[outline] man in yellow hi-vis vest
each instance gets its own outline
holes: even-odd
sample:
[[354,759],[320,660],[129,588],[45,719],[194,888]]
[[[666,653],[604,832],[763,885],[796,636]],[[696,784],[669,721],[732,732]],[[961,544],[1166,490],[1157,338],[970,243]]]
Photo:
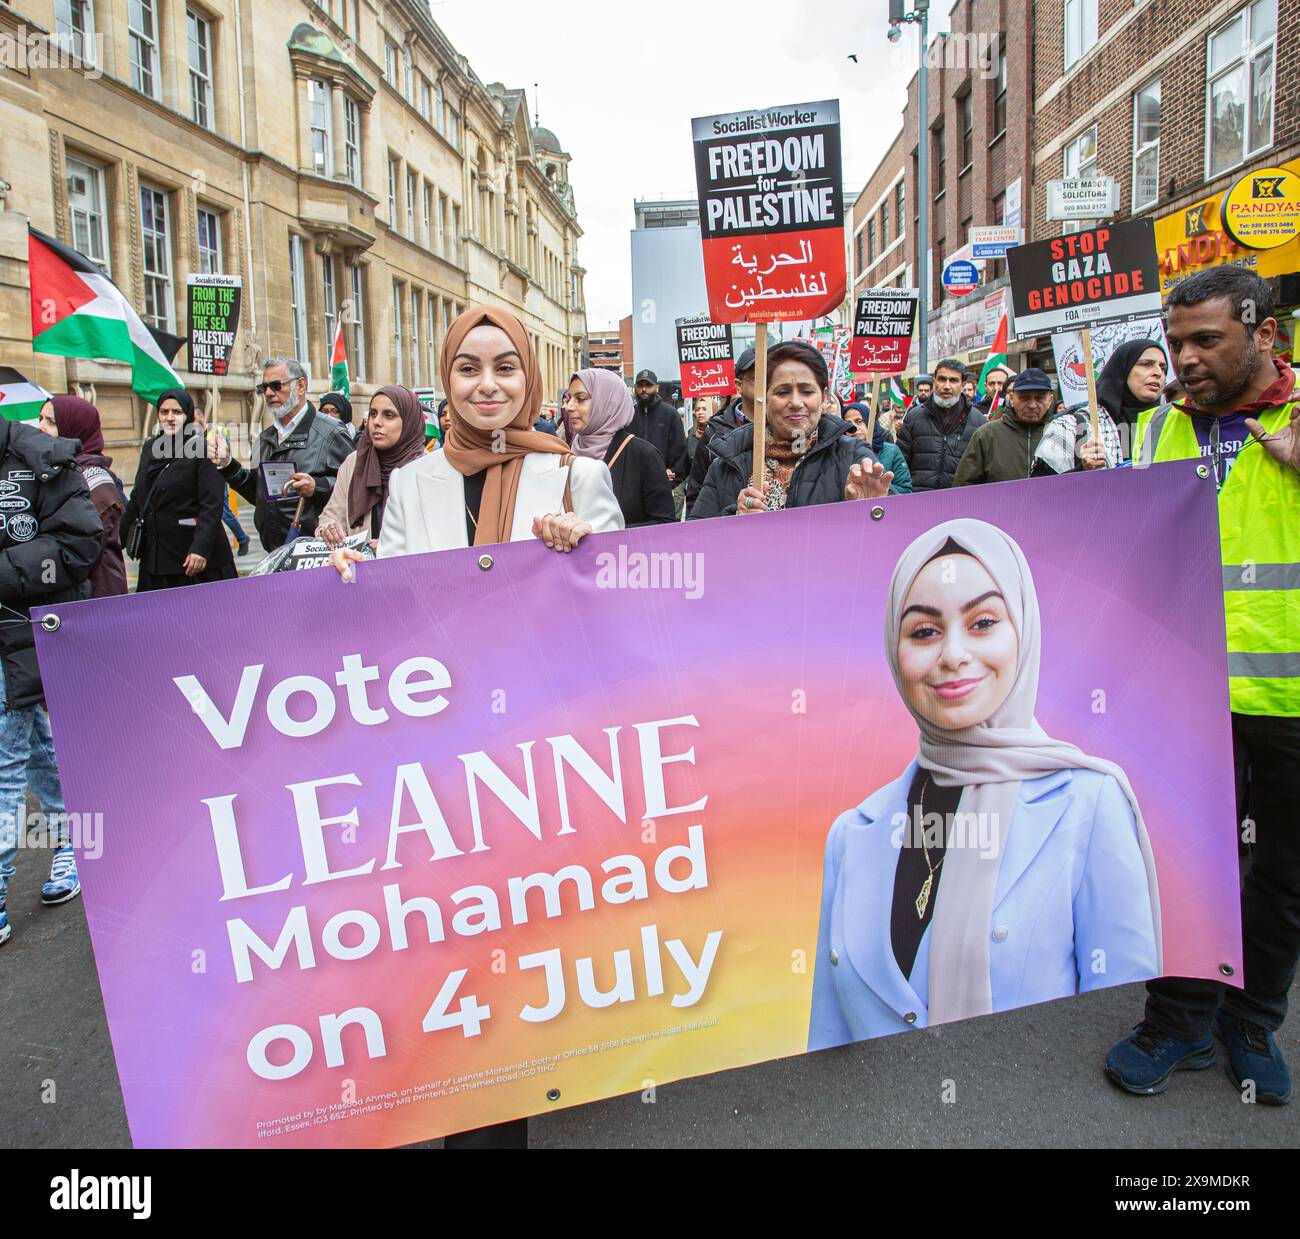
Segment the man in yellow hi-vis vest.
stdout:
[[1284,1019],[1300,952],[1300,381],[1272,353],[1277,331],[1273,296],[1266,282],[1243,268],[1226,266],[1200,272],[1174,288],[1167,301],[1167,333],[1171,359],[1187,399],[1140,414],[1133,453],[1135,464],[1200,457],[1218,486],[1232,719],[1242,842],[1251,848],[1242,888],[1243,990],[1200,979],[1169,978],[1149,983],[1145,1017],[1134,1034],[1111,1049],[1106,1065],[1107,1077],[1129,1092],[1148,1095],[1165,1091],[1175,1071],[1208,1067],[1216,1061],[1215,1033],[1223,1043],[1228,1074],[1247,1100],[1284,1105],[1292,1096],[1291,1075],[1274,1036]]

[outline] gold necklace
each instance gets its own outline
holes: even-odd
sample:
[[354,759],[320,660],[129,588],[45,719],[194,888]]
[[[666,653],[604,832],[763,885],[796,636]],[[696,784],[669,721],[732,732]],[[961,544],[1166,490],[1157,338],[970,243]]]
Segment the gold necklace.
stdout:
[[924,793],[926,785],[929,781],[928,775],[920,793],[919,813],[923,855],[929,872],[921,887],[915,902],[918,919],[924,920],[933,889],[935,876],[946,859],[946,852],[937,865],[931,865],[925,835]]

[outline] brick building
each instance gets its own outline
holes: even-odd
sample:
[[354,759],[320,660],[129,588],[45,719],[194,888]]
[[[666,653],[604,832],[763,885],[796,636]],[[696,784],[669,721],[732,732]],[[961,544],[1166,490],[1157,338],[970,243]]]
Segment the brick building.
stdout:
[[[926,55],[929,116],[919,124],[919,74],[909,82],[903,134],[905,198],[910,210],[906,260],[914,273],[924,270],[917,254],[918,203],[930,204],[927,348],[929,366],[942,355],[954,355],[973,365],[985,357],[1007,296],[1005,262],[985,263],[982,285],[964,298],[949,297],[941,284],[943,265],[963,250],[973,227],[1001,224],[1028,226],[1021,207],[1027,199],[1032,158],[1031,100],[1034,62],[1031,7],[1012,0],[956,0],[950,11],[951,33],[935,37]],[[917,193],[919,138],[923,127],[929,145],[929,192]]]
[[888,286],[907,287],[911,276],[905,242],[909,215],[905,200],[903,144],[901,131],[853,204],[851,229],[852,237],[850,252],[851,295],[865,288]]
[[[1300,243],[1265,253],[1240,248],[1218,225],[1218,197],[1246,172],[1300,158],[1300,94],[1293,88],[1300,65],[1300,5],[1282,0],[1042,0],[1036,5],[1035,44],[1033,228],[1038,237],[1060,234],[1064,225],[1046,221],[1047,183],[1066,176],[1107,175],[1119,181],[1119,217],[1154,216],[1164,290],[1193,271],[1228,261],[1246,265],[1276,280],[1276,289],[1288,309],[1300,300],[1295,273],[1300,267]],[[1281,322],[1289,338],[1291,323]]]

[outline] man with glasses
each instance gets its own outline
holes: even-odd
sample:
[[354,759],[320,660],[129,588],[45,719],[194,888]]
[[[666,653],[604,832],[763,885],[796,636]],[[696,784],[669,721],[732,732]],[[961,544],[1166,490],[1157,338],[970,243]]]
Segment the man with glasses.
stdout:
[[1074,461],[1057,462],[1057,469],[1048,468],[1038,451],[1056,404],[1051,380],[1042,369],[1030,368],[1017,375],[1008,386],[1008,407],[1001,418],[986,422],[975,430],[957,468],[953,481],[954,486],[1016,480],[1058,472],[1107,467],[1105,449],[1088,440],[1079,447]]
[[[302,511],[297,523],[303,537],[313,535],[320,514],[331,495],[339,467],[354,447],[342,423],[321,414],[307,398],[308,375],[302,363],[286,356],[267,360],[257,392],[264,396],[272,421],[255,442],[252,465],[246,468],[231,458],[228,444],[218,431],[209,438],[208,456],[239,495],[255,505],[254,522],[264,549],[269,553],[284,544],[302,501]],[[279,480],[290,464],[293,472],[283,483]],[[276,493],[267,493],[268,477],[274,481]]]

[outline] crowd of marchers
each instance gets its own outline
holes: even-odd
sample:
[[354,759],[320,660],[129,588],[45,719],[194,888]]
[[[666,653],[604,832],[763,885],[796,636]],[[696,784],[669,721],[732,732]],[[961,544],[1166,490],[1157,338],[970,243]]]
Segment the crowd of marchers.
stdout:
[[[1253,822],[1253,843],[1243,865],[1244,989],[1176,977],[1150,982],[1144,1019],[1107,1057],[1107,1076],[1132,1094],[1162,1093],[1177,1071],[1210,1065],[1222,1040],[1234,1078],[1253,1080],[1258,1101],[1285,1103],[1292,1081],[1277,1041],[1300,951],[1300,626],[1300,380],[1277,355],[1278,334],[1270,286],[1245,269],[1223,266],[1187,278],[1167,297],[1165,341],[1140,339],[1117,348],[1097,378],[1097,408],[1063,405],[1043,370],[991,367],[978,379],[947,358],[916,380],[908,399],[840,400],[819,350],[800,342],[778,342],[767,351],[761,471],[756,475],[756,375],[753,349],[737,359],[735,394],[678,409],[663,399],[655,374],[642,370],[631,386],[606,369],[579,369],[547,417],[538,360],[524,324],[498,307],[471,307],[450,326],[439,362],[444,403],[433,426],[413,392],[398,384],[379,387],[358,426],[348,399],[337,392],[309,400],[307,370],[297,358],[268,360],[259,385],[271,418],[244,464],[183,389],[164,392],[156,403],[159,431],[144,443],[129,496],[113,471],[95,407],[76,396],[54,396],[36,426],[0,421],[0,490],[26,507],[0,531],[0,647],[4,709],[0,725],[0,945],[12,932],[5,904],[30,788],[54,822],[64,808],[29,620],[31,606],[128,592],[125,554],[138,563],[138,591],[177,588],[237,577],[235,557],[250,541],[229,502],[231,492],[251,508],[256,535],[268,554],[299,536],[323,539],[344,582],[360,560],[534,539],[564,554],[595,533],[968,486],[1195,458],[1218,490],[1239,817]],[[74,850],[58,832],[42,903],[63,904],[80,893]],[[522,1139],[522,1126],[509,1125],[480,1138],[499,1143]],[[1256,566],[1249,588],[1234,582],[1245,564]],[[772,555],[783,554],[779,523],[772,526]]]

